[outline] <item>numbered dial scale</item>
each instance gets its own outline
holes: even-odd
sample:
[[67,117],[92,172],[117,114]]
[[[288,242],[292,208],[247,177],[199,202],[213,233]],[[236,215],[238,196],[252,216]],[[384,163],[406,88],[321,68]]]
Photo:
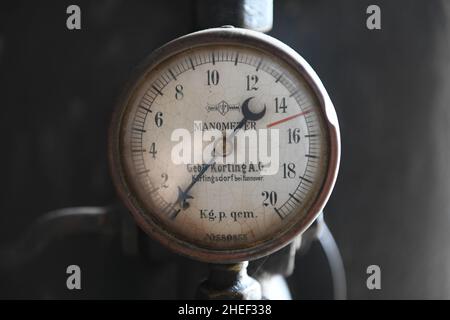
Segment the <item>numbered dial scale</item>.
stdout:
[[[339,163],[340,149],[338,123],[334,108],[319,78],[311,68],[295,51],[272,37],[256,32],[235,28],[218,28],[201,31],[176,39],[152,53],[123,97],[113,119],[110,135],[110,162],[115,184],[122,198],[138,223],[147,233],[175,251],[202,261],[224,263],[255,259],[271,253],[289,243],[312,223],[323,208],[330,194],[335,181]],[[257,139],[246,138],[247,144],[240,143],[237,136],[244,134],[251,136],[252,132]],[[236,162],[237,155],[243,156]]]

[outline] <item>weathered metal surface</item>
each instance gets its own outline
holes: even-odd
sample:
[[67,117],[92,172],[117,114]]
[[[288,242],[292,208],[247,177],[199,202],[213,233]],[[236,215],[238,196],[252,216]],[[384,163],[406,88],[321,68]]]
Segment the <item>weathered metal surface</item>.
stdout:
[[210,264],[210,273],[207,280],[204,281],[199,287],[196,297],[199,299],[236,300],[258,300],[262,298],[260,284],[254,279],[247,274],[247,270],[248,262],[241,262],[243,263],[229,264]]
[[197,0],[195,3],[195,10],[196,28],[201,29],[230,25],[263,32],[267,32],[272,29],[273,19],[273,0],[221,0],[217,1],[203,0]]

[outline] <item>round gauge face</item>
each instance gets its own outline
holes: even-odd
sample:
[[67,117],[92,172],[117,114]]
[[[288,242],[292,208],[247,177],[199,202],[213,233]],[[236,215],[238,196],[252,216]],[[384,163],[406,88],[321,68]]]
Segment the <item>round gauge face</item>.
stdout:
[[215,29],[191,35],[171,43],[154,54],[131,87],[119,108],[112,126],[111,153],[113,175],[119,191],[140,225],[151,235],[179,252],[201,260],[217,262],[227,262],[253,259],[269,253],[286,244],[313,222],[329,195],[336,175],[339,149],[337,124],[330,120],[331,104],[317,78],[300,58],[270,37],[238,29]]

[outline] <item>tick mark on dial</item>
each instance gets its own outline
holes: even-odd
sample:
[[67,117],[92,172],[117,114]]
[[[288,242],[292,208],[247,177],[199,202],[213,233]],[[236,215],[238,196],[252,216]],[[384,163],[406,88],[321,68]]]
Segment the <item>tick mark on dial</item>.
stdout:
[[174,211],[170,214],[170,219],[173,220],[175,219],[181,210],[182,209],[178,209]]
[[188,59],[190,63],[193,70],[195,70],[195,67],[191,58],[192,57],[188,57]]
[[176,81],[177,79],[175,75],[171,69],[169,68],[168,70],[173,79]]
[[235,58],[234,65],[236,66],[238,62],[239,53],[237,51],[236,53],[236,57]]
[[300,176],[300,180],[301,179],[311,184],[312,184],[312,181],[302,176]]
[[282,77],[284,75],[282,74],[281,74],[276,78],[275,83],[278,83]]
[[277,208],[274,208],[274,210],[283,221],[284,217],[281,213]]
[[146,132],[146,130],[139,128],[133,127],[132,130],[144,133]]
[[300,200],[296,198],[293,194],[289,193],[289,196],[298,203],[300,203]]
[[256,71],[258,71],[263,61],[263,59],[260,59],[260,60],[256,68]]
[[300,91],[298,90],[296,90],[290,94],[289,97],[293,97],[295,95]]
[[140,108],[150,113],[152,113],[152,110],[141,105],[139,105]]
[[177,216],[180,211],[180,209],[176,209],[174,208],[176,204],[174,203],[167,203],[162,209],[162,211],[168,215],[171,220],[174,220]]
[[309,154],[305,154],[305,157],[313,158],[317,159],[315,158],[318,158],[318,156]]
[[159,95],[163,96],[163,93],[160,91],[162,90],[160,90],[154,85],[152,85],[152,87]]
[[158,187],[154,187],[147,192],[150,194],[152,194],[156,192],[161,188]]

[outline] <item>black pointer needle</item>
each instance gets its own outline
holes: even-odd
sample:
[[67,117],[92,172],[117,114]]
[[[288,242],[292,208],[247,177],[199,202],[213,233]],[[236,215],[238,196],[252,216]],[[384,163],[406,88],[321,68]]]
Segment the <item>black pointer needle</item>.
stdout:
[[[178,185],[178,197],[177,201],[182,209],[186,209],[190,206],[186,199],[190,199],[194,198],[188,193],[191,189],[199,180],[207,170],[215,161],[216,156],[214,151],[214,155],[208,163],[204,165],[202,169],[196,177],[194,177],[192,181],[184,192]],[[243,119],[241,120],[228,139],[232,139],[241,128],[245,125],[247,121],[256,121],[262,118],[265,114],[266,110],[266,106],[264,104],[264,109],[258,113],[253,113],[249,108],[249,101],[255,97],[250,97],[243,102],[241,109],[243,115]]]

